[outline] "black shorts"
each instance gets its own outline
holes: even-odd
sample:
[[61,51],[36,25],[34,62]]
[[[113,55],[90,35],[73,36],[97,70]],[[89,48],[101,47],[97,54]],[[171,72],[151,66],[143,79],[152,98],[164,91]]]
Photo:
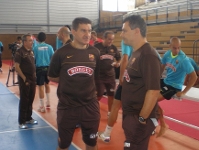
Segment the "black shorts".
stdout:
[[148,149],[148,145],[151,134],[154,131],[155,127],[155,126],[151,119],[147,119],[147,120],[146,124],[141,124],[138,119],[138,115],[128,114],[130,115],[123,115],[123,118],[122,125],[125,135],[126,139],[124,145],[124,150],[146,150]]
[[37,85],[44,85],[44,83],[48,84],[49,82],[48,77],[47,79],[48,67],[37,67],[36,70],[37,81]]
[[103,96],[103,95],[105,91],[106,88],[107,97],[108,96],[114,96],[116,82],[115,81],[115,77],[114,77],[112,78],[111,78],[107,80],[103,80],[101,79],[97,80],[96,84],[97,96],[99,97]]
[[68,148],[72,141],[73,135],[77,124],[79,124],[81,127],[83,138],[83,140],[85,144],[93,147],[96,145],[97,141],[97,136],[100,119],[99,103],[96,99],[96,101],[91,103],[87,105],[76,108],[69,109],[65,110],[58,110],[57,113],[57,120],[59,139],[59,147],[63,149]]
[[169,85],[165,84],[163,79],[160,80],[161,84],[161,91],[160,92],[163,97],[168,100],[170,100],[172,97],[173,96],[178,92],[182,90],[178,89],[177,89]]
[[115,94],[115,98],[114,96],[115,100],[120,100],[121,102],[121,96],[122,90],[122,86],[119,84],[117,88]]

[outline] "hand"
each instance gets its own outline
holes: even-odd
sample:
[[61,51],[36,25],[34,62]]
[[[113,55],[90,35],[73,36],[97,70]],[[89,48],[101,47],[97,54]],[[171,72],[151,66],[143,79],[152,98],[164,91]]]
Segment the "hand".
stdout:
[[116,68],[120,66],[120,63],[116,63],[114,66],[115,68],[116,66]]
[[29,84],[29,83],[27,79],[26,77],[24,81],[26,86],[30,85]]
[[146,124],[146,120],[145,122],[141,122],[140,120],[138,121],[142,124]]
[[181,98],[186,94],[184,93],[181,91],[182,92],[177,92],[176,95],[177,97]]

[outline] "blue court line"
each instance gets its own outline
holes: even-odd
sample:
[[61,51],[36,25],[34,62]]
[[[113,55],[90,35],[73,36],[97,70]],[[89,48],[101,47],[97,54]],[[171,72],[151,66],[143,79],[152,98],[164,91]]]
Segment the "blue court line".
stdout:
[[[19,98],[18,98],[12,93],[1,83],[0,84],[0,150],[12,149],[13,150],[56,150],[57,146],[57,142],[58,136],[57,130],[53,127],[45,120],[40,116],[37,113],[33,112],[33,118],[39,121],[37,125],[28,125],[28,129],[23,130],[18,128],[18,108]],[[68,150],[81,150],[75,145],[71,144],[71,145]]]

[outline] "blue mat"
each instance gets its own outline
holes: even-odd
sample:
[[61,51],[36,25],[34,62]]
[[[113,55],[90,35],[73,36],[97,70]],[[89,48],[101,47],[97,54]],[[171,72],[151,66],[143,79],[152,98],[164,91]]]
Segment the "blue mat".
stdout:
[[[43,120],[37,114],[33,113],[33,118],[37,120],[38,120],[38,125],[28,125],[29,128],[25,130],[19,129],[18,124],[18,107],[19,99],[12,93],[1,83],[0,84],[0,150],[5,150],[9,149],[16,150],[56,150],[57,146],[57,142],[58,136],[57,132]],[[72,144],[69,148],[69,150],[78,150]]]

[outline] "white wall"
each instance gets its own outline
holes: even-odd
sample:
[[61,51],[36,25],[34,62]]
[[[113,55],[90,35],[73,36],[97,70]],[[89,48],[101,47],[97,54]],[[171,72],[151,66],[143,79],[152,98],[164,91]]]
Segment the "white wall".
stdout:
[[99,17],[99,0],[42,0],[0,0],[0,33],[21,33],[26,32],[36,33],[42,31],[49,33],[56,33],[59,27],[63,25],[67,24],[71,25],[72,21],[75,17],[86,17],[91,20],[96,21]]

